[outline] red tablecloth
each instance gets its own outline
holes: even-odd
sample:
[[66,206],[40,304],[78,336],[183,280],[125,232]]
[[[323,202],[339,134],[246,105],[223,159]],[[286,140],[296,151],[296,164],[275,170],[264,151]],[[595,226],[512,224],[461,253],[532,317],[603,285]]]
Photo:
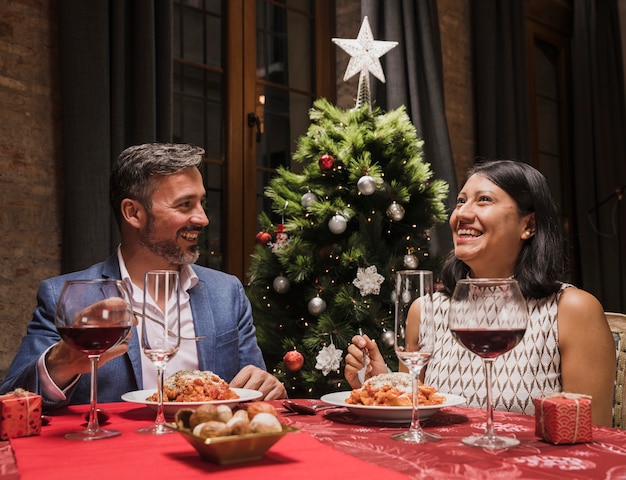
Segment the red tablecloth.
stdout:
[[89,442],[70,441],[64,438],[64,434],[79,429],[86,406],[68,408],[52,416],[49,426],[43,427],[41,436],[18,438],[10,441],[15,457],[21,480],[65,480],[69,478],[112,479],[130,478],[145,479],[171,478],[184,479],[206,478],[207,474],[219,473],[219,479],[283,479],[287,480],[302,479],[340,478],[349,479],[357,472],[387,479],[407,479],[405,475],[376,466],[342,452],[320,442],[305,432],[288,434],[275,444],[261,460],[227,466],[221,466],[202,460],[180,434],[157,436],[137,434],[135,430],[154,421],[154,412],[145,407],[124,403],[101,405],[113,414],[111,420],[107,426],[121,431],[121,435],[113,438]]
[[[520,438],[521,446],[506,450],[488,451],[463,445],[459,440],[466,435],[480,433],[484,429],[485,411],[463,408],[445,408],[427,421],[425,429],[441,434],[442,440],[436,443],[412,445],[390,440],[390,434],[406,429],[407,425],[381,424],[356,418],[345,409],[329,411],[312,416],[283,414],[281,422],[299,428],[302,432],[285,435],[261,460],[228,466],[220,466],[201,460],[193,448],[179,434],[157,437],[136,434],[135,429],[154,421],[154,412],[145,407],[124,403],[102,405],[113,414],[108,426],[123,431],[119,437],[91,442],[67,441],[62,435],[78,428],[87,406],[73,407],[54,414],[50,425],[43,428],[41,436],[12,439],[11,443],[21,480],[82,478],[105,479],[133,476],[137,478],[202,478],[211,473],[219,473],[219,479],[351,479],[360,478],[393,480],[402,478],[425,479],[534,479],[626,479],[626,431],[594,427],[592,443],[572,445],[552,445],[538,439],[534,434],[534,417],[495,411],[496,430]],[[17,478],[9,462],[1,458],[7,444],[0,443],[0,478]]]

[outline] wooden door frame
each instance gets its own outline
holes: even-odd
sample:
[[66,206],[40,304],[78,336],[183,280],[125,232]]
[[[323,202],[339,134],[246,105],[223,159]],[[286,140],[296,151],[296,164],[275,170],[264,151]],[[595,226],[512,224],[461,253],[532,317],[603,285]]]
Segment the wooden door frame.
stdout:
[[[224,259],[224,270],[245,281],[254,247],[257,227],[256,196],[257,181],[256,148],[256,127],[248,127],[247,114],[256,111],[256,12],[257,0],[229,0],[226,4],[226,55],[225,76],[227,83],[225,90],[225,172],[224,185],[226,190],[225,199],[225,232],[223,249]],[[315,17],[327,20],[315,22],[316,65],[323,65],[323,68],[316,68],[316,96],[335,101],[336,96],[335,79],[335,52],[332,42],[335,26],[335,0],[315,0]]]

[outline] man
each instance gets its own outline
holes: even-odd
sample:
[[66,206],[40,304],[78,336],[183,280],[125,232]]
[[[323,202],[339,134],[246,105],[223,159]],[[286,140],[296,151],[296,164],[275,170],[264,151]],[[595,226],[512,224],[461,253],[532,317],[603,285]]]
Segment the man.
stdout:
[[[161,269],[180,271],[181,282],[181,349],[168,364],[169,373],[184,369],[211,370],[235,387],[260,390],[266,400],[284,398],[286,394],[284,387],[274,376],[265,371],[265,364],[256,340],[250,304],[238,279],[222,272],[194,265],[198,257],[198,236],[209,223],[203,208],[205,192],[199,167],[204,149],[190,145],[154,143],[130,147],[123,152],[114,166],[110,179],[110,201],[120,229],[121,242],[116,253],[104,262],[92,266],[88,269],[42,281],[38,293],[38,303],[19,350],[0,389],[0,394],[20,387],[42,395],[45,409],[89,402],[88,358],[61,340],[54,325],[54,311],[59,294],[67,279],[112,278],[124,280],[132,297],[132,308],[141,313],[143,279],[145,271]],[[155,366],[141,353],[136,326],[126,342],[110,349],[101,356],[98,378],[99,402],[120,401],[121,395],[130,391],[156,386]],[[195,341],[189,337],[204,337]]]

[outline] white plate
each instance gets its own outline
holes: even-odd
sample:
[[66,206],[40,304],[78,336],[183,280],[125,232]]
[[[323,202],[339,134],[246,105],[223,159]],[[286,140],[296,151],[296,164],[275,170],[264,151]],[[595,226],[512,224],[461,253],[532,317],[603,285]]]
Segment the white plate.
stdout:
[[[327,394],[321,397],[322,401],[329,404],[346,408],[354,415],[371,420],[394,423],[405,423],[411,421],[412,409],[410,406],[372,406],[348,404],[344,401],[350,396],[351,391],[343,391]],[[419,416],[420,420],[429,418],[442,408],[467,404],[463,397],[449,394],[439,394],[444,396],[446,400],[442,403],[437,405],[419,406]]]
[[[178,410],[182,408],[194,408],[206,404],[234,404],[259,399],[263,394],[256,390],[237,388],[230,389],[240,396],[236,399],[195,402],[164,402],[164,412],[166,416],[173,417]],[[153,401],[147,401],[146,399],[155,393],[156,389],[148,389],[129,392],[122,395],[121,399],[126,402],[142,404],[156,411],[157,407],[157,402]]]

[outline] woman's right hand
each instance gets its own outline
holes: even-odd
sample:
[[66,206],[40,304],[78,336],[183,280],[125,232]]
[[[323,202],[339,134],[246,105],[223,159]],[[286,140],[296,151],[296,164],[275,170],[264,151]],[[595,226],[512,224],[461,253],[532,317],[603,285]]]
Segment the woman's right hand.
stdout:
[[367,363],[365,374],[365,380],[376,375],[388,372],[387,366],[375,341],[371,340],[367,335],[356,335],[352,338],[352,342],[348,347],[348,351],[345,360],[344,376],[353,389],[361,387],[361,382],[358,377],[358,373],[363,366],[363,357],[365,348],[366,361]]

